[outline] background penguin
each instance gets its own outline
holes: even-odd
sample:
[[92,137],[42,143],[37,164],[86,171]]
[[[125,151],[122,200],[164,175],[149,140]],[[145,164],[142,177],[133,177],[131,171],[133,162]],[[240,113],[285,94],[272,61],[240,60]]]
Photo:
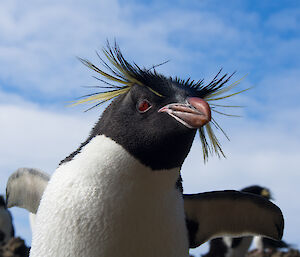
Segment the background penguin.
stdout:
[[[282,248],[289,248],[292,246],[291,245],[282,240],[273,240],[273,239],[260,236],[255,236],[254,239],[254,244],[256,249],[262,252],[267,249],[272,250],[274,250]],[[269,200],[274,200],[270,190],[267,188],[262,187],[257,185],[248,187],[242,189],[242,191],[259,195]]]
[[12,222],[12,218],[11,213],[7,210],[4,199],[2,195],[0,195],[0,245],[3,244],[4,244],[9,241],[13,236],[14,238],[14,228]]
[[[227,237],[218,238],[211,240],[210,243],[209,252],[202,257],[213,257],[211,256],[220,257],[244,257],[248,251],[249,248],[253,240],[253,236],[241,237],[233,237],[225,236]],[[271,193],[269,189],[267,188],[256,185],[254,185],[242,189],[241,191],[252,194],[258,195],[268,200],[272,199]],[[284,244],[286,242],[273,240],[269,238],[265,238],[261,236],[255,236],[253,241],[262,242],[263,239],[269,242],[273,242],[275,244]]]
[[50,176],[40,170],[32,168],[20,168],[14,172],[9,178],[7,182],[6,193],[6,197],[7,207],[9,208],[13,206],[16,206],[27,209],[30,213],[36,213],[40,202],[41,197],[45,190],[50,178]]
[[[197,130],[199,130],[205,159],[210,151],[223,154],[219,143],[209,123],[211,119],[211,110],[206,101],[220,100],[233,94],[223,95],[237,84],[227,86],[228,78],[225,74],[221,79],[216,76],[210,84],[204,85],[202,80],[198,82],[167,78],[151,70],[141,69],[136,65],[129,64],[124,58],[116,44],[112,49],[109,45],[103,52],[111,64],[111,67],[101,59],[108,72],[104,72],[87,60],[80,60],[86,65],[108,80],[107,91],[90,95],[77,103],[94,102],[94,107],[114,98],[115,99],[104,112],[86,141],[75,151],[62,161],[47,185],[38,208],[32,243],[31,256],[61,256],[118,257],[150,256],[181,257],[188,256],[189,245],[184,212],[183,198],[178,186],[180,179],[180,168],[190,149]],[[278,207],[269,204],[265,212],[273,225],[270,232],[276,238],[282,237],[283,221],[282,215]],[[119,83],[114,85],[110,81]],[[217,127],[216,121],[212,120]]]
[[26,209],[30,212],[29,215],[29,219],[32,233],[35,225],[35,215],[39,206],[41,197],[48,183],[50,176],[40,170],[32,168],[18,168],[9,178],[7,183],[6,194],[6,200],[8,208],[15,206]]

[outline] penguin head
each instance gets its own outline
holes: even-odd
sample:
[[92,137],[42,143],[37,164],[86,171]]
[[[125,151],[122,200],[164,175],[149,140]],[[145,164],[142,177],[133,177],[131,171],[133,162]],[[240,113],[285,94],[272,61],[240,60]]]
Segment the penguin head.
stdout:
[[163,77],[159,77],[160,89],[156,94],[147,87],[143,87],[139,85],[133,85],[127,93],[118,97],[105,111],[93,130],[92,135],[96,135],[103,134],[113,139],[144,164],[154,169],[167,169],[181,166],[191,147],[196,131],[210,121],[210,107],[206,102],[190,90],[185,90],[179,83],[173,82]]
[[116,43],[113,48],[109,44],[102,50],[111,65],[107,64],[100,56],[101,62],[108,71],[103,71],[87,60],[81,59],[81,62],[101,75],[98,79],[108,85],[103,87],[107,91],[94,93],[84,97],[74,104],[89,103],[96,103],[90,109],[100,105],[107,101],[114,99],[104,112],[100,119],[91,132],[90,139],[97,135],[104,135],[113,139],[144,164],[154,169],[167,169],[181,166],[190,149],[197,130],[199,131],[205,161],[210,153],[215,153],[219,156],[224,155],[220,145],[210,125],[211,121],[220,131],[224,132],[215,120],[211,116],[211,111],[221,105],[208,104],[208,101],[220,100],[237,94],[243,91],[227,95],[223,95],[240,83],[237,82],[227,86],[227,83],[231,77],[226,74],[219,77],[221,70],[211,82],[205,85],[203,79],[197,82],[168,77],[156,73],[155,69],[143,69],[136,65],[127,62]]
[[261,196],[269,200],[272,200],[273,198],[271,192],[268,188],[262,187],[258,185],[252,185],[254,186],[250,186],[243,189],[241,191],[254,194]]

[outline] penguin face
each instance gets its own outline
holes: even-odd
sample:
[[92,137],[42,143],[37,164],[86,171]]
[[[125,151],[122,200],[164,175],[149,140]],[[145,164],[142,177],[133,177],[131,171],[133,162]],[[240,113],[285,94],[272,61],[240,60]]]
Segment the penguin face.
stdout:
[[92,136],[103,134],[111,138],[124,147],[129,152],[147,166],[149,166],[153,169],[168,169],[181,166],[189,151],[191,146],[197,129],[210,121],[210,109],[207,103],[203,100],[194,96],[192,91],[185,90],[178,85],[166,79],[159,92],[162,96],[156,94],[147,87],[136,85],[133,86],[128,93],[117,98],[104,112],[101,118],[92,131]]
[[269,189],[256,185],[252,185],[254,186],[250,186],[243,189],[241,191],[254,194],[259,195],[269,200],[272,199],[273,199],[271,195],[271,193]]
[[[129,92],[127,96],[124,100],[124,104],[131,107],[131,114],[130,119],[134,119],[142,125],[146,125],[145,129],[149,129],[152,124],[156,128],[159,123],[165,128],[162,130],[172,134],[172,130],[176,133],[181,129],[190,132],[189,129],[198,129],[210,121],[211,117],[210,107],[205,101],[197,97],[187,90],[179,89],[181,88],[177,85],[167,80],[165,81],[166,87],[170,88],[168,95],[159,96],[152,92],[146,87],[134,86]],[[169,115],[160,115],[164,113]],[[125,112],[124,115],[128,115]]]

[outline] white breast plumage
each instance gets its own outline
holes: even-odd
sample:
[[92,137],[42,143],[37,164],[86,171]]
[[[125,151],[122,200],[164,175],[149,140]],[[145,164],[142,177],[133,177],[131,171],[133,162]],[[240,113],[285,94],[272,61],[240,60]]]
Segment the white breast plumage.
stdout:
[[62,165],[56,170],[49,183],[44,194],[37,214],[36,225],[32,242],[31,257],[44,256],[55,256],[120,257],[148,256],[181,257],[188,256],[188,243],[184,217],[182,196],[175,186],[179,173],[179,168],[170,170],[154,171],[146,167],[134,158],[118,144],[103,135],[92,139],[73,160]]

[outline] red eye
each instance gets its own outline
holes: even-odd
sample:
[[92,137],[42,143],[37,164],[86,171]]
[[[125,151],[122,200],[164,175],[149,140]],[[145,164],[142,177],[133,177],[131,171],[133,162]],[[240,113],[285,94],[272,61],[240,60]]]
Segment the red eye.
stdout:
[[150,103],[146,100],[143,100],[139,102],[137,106],[137,108],[140,113],[143,113],[147,111],[152,107]]

